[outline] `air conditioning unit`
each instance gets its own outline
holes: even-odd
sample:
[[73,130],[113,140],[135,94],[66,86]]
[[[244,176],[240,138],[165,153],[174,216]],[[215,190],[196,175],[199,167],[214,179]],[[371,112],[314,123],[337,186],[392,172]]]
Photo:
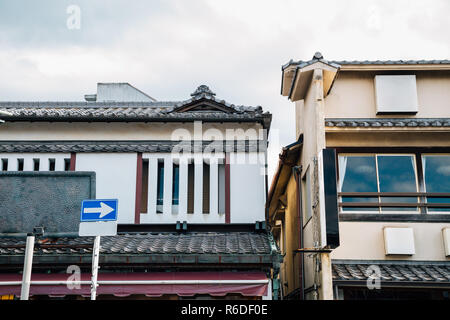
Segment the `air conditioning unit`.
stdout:
[[414,233],[412,228],[402,227],[385,227],[384,229],[385,251],[386,255],[415,255]]

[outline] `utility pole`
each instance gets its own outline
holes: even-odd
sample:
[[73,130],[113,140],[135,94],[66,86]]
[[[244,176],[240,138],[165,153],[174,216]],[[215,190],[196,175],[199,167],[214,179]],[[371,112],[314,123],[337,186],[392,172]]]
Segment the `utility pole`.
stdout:
[[32,233],[27,235],[26,244],[25,258],[24,262],[22,282],[21,293],[20,299],[23,300],[28,300],[29,298],[29,294],[31,278],[32,266],[34,247],[35,237]]
[[100,240],[100,236],[96,236],[94,242],[93,252],[92,263],[92,273],[91,296],[91,300],[96,300],[97,286],[98,286],[97,281],[98,273],[99,265],[98,267],[99,261]]

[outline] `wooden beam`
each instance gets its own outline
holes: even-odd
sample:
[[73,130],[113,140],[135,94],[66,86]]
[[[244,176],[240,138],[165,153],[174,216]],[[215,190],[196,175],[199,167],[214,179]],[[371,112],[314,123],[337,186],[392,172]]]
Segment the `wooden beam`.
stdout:
[[137,159],[136,180],[136,187],[135,208],[135,224],[140,224],[141,199],[142,197],[142,153],[137,153]]

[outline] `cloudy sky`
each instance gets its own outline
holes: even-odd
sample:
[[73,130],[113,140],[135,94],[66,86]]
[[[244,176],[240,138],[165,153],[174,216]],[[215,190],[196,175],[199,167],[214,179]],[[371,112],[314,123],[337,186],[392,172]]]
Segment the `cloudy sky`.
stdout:
[[[260,105],[273,114],[270,160],[270,174],[274,169],[280,147],[295,141],[293,104],[280,94],[281,65],[292,59],[310,59],[317,50],[327,59],[450,59],[450,1],[444,0],[410,1],[397,0],[363,1],[358,0],[324,1],[280,0],[276,1],[256,0],[146,0],[72,1],[56,0],[0,0],[0,100],[82,100],[84,94],[96,92],[96,82],[128,82],[159,100],[185,100],[199,84],[206,84],[221,98],[235,104]],[[70,5],[77,5],[80,10],[80,28],[67,28],[75,26]]]

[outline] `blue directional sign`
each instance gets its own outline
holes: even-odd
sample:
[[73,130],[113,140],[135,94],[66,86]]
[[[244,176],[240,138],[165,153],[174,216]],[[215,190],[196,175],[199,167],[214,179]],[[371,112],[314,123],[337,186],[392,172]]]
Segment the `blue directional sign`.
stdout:
[[94,200],[83,200],[81,208],[81,215],[80,222],[97,221],[116,221],[118,212],[118,199],[96,199]]

